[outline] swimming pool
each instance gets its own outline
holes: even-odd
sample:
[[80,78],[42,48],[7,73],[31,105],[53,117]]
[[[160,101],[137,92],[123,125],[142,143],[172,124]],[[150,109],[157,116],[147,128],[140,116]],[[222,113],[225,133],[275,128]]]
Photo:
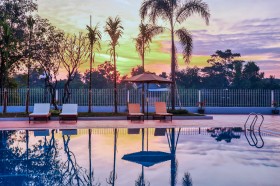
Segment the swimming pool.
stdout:
[[[1,140],[0,147],[1,168],[0,173],[0,185],[7,185],[118,185],[122,186],[131,185],[192,185],[228,185],[280,185],[278,180],[280,169],[280,138],[266,133],[261,133],[265,145],[261,148],[250,146],[241,128],[210,128],[154,129],[108,129],[93,129],[51,130],[38,130],[0,131]],[[256,135],[259,147],[263,141]]]

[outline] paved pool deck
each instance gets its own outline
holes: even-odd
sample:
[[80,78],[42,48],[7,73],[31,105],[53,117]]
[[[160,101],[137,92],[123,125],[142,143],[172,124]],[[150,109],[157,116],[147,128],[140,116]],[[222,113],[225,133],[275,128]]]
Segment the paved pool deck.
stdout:
[[[123,118],[93,118],[83,118],[79,119],[77,123],[70,121],[60,123],[56,120],[51,120],[47,122],[43,121],[37,121],[29,123],[26,118],[16,119],[15,118],[5,119],[1,118],[0,123],[0,130],[6,130],[27,129],[31,130],[38,129],[74,129],[97,128],[178,128],[201,127],[243,127],[248,115],[210,115],[210,117],[202,119],[195,119],[180,117],[174,117],[173,121],[146,120],[144,121],[133,121],[127,120]],[[275,132],[280,134],[280,115],[264,115],[264,120],[262,128],[263,129]]]

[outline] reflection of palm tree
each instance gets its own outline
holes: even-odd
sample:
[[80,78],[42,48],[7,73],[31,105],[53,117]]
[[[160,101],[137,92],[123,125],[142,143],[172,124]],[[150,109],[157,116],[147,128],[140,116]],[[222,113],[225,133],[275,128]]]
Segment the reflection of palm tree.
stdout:
[[175,130],[173,127],[171,130],[171,133],[170,130],[169,130],[170,149],[172,156],[173,154],[171,161],[171,181],[170,179],[171,183],[170,184],[171,186],[175,186],[177,182],[177,170],[176,153],[176,145],[175,134]]
[[[180,29],[176,30],[177,24],[181,24],[183,22],[193,14],[198,13],[206,22],[208,25],[210,15],[208,5],[200,0],[191,0],[184,3],[178,0],[144,0],[141,6],[140,13],[142,19],[148,16],[150,20],[154,23],[156,22],[156,19],[160,17],[168,21],[170,25],[171,39],[171,78],[174,83],[175,81],[175,73],[177,64],[176,59],[176,53],[175,38],[174,40],[175,34],[179,39],[183,49],[183,55],[185,62],[189,63],[190,56],[192,51],[192,38],[190,33],[187,29],[183,27]],[[171,97],[172,109],[175,109],[175,87],[172,83]]]
[[113,186],[115,185],[115,180],[117,179],[116,170],[116,159],[117,143],[118,131],[115,127],[114,132],[114,157],[113,170],[110,172],[109,179],[106,179],[107,183]]
[[92,146],[91,139],[92,129],[88,129],[89,139],[88,147],[89,151],[89,175],[87,177],[88,181],[88,185],[90,186],[95,185],[100,185],[100,183],[93,184],[95,180],[94,177],[94,171],[92,167],[92,157],[91,159],[92,155],[91,146]]
[[183,178],[182,181],[182,186],[192,186],[193,184],[192,185],[192,180],[191,176],[189,172],[188,172],[186,173],[185,173]]
[[110,48],[109,50],[110,52],[111,58],[113,58],[114,66],[114,110],[116,114],[117,112],[117,82],[116,65],[116,46],[120,44],[119,43],[118,41],[120,37],[122,37],[123,32],[123,28],[121,24],[121,21],[119,17],[115,17],[114,21],[112,17],[109,17],[106,22],[105,31],[106,32],[107,32],[110,37],[111,40],[109,44]]
[[88,108],[88,112],[91,112],[92,94],[92,65],[94,62],[94,56],[96,55],[93,55],[94,51],[93,51],[95,44],[97,50],[100,49],[100,45],[101,35],[100,31],[98,29],[98,25],[96,25],[93,29],[91,26],[91,16],[90,18],[90,26],[87,25],[88,34],[88,39],[90,43],[89,48],[90,46],[90,69],[89,74],[90,78],[89,83],[89,93]]
[[[144,167],[142,164],[142,171],[138,178],[135,182],[135,186],[147,186],[145,185],[149,186],[151,184],[147,181],[145,181],[144,174]],[[142,151],[144,151],[144,128],[142,128]],[[148,137],[147,139],[147,146],[148,144]],[[148,133],[147,134],[148,136]]]

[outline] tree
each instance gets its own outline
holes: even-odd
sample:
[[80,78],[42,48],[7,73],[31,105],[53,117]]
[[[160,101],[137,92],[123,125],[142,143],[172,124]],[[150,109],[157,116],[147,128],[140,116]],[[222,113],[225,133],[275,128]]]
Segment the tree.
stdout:
[[164,29],[163,27],[156,26],[149,24],[143,24],[141,21],[141,24],[139,26],[139,32],[138,36],[135,40],[136,44],[135,43],[136,50],[139,54],[141,58],[142,62],[143,71],[145,71],[144,61],[145,57],[145,52],[148,50],[150,50],[150,43],[152,42],[152,38],[161,33],[165,30]]
[[71,92],[70,91],[70,84],[75,78],[78,72],[79,67],[83,64],[85,63],[85,61],[86,55],[88,51],[88,47],[86,43],[86,36],[85,38],[81,32],[78,36],[76,35],[71,36],[69,35],[65,37],[61,44],[59,54],[59,60],[61,60],[61,62],[67,73],[66,76],[66,81],[64,86],[63,103],[67,103],[69,101]]
[[132,68],[131,72],[130,73],[131,76],[134,76],[139,75],[143,73],[144,73],[144,70],[143,66],[137,65],[137,67]]
[[216,63],[211,66],[202,68],[201,71],[202,75],[201,80],[202,78],[202,86],[205,88],[226,88],[229,86],[230,82],[226,72],[225,65],[224,65],[220,63]]
[[233,52],[229,49],[228,49],[223,52],[224,51],[218,50],[214,53],[216,54],[211,55],[211,58],[208,60],[206,61],[210,64],[220,63],[225,64],[231,63],[232,62],[237,60],[235,59],[241,57],[240,53],[231,53]]
[[199,75],[200,69],[197,67],[193,67],[195,68],[187,68],[176,72],[176,81],[178,84],[178,85],[188,89],[193,88],[193,89],[200,88],[201,84],[201,77]]
[[184,173],[184,177],[182,179],[182,185],[185,186],[192,186],[193,184],[191,176],[189,172],[185,172],[187,173]]
[[123,32],[124,28],[122,27],[120,18],[118,17],[117,16],[114,20],[112,17],[109,17],[106,22],[105,31],[110,37],[109,48],[110,55],[112,60],[113,57],[114,67],[114,112],[117,113],[117,81],[116,64],[116,46],[119,45],[119,38],[122,37]]
[[256,63],[251,61],[244,65],[244,68],[242,72],[243,79],[244,83],[246,83],[247,88],[251,88],[254,89],[259,88],[263,88],[263,82],[261,81],[264,77],[264,73],[262,72],[260,72],[260,68],[255,64]]
[[[94,50],[94,46],[97,51],[102,47],[100,45],[101,35],[100,31],[98,29],[98,25],[96,25],[93,29],[92,27],[87,25],[88,34],[87,32],[89,42],[90,58],[90,67],[89,74],[90,78],[89,85],[89,93],[88,106],[88,110],[89,114],[91,112],[92,96],[92,66],[94,62],[94,56],[95,58]],[[91,16],[90,18],[90,23],[91,21]]]
[[[39,16],[35,16],[35,21],[33,39],[31,45],[32,51],[32,58],[34,67],[40,69],[40,73],[37,79],[43,79],[45,87],[45,90],[49,90],[51,97],[51,102],[54,106],[56,110],[58,109],[55,95],[57,87],[57,78],[59,71],[61,67],[61,63],[59,58],[60,48],[62,42],[64,38],[64,33],[55,27],[50,24],[48,20],[40,18]],[[47,91],[45,94],[47,95]]]
[[[143,73],[144,71],[145,73],[144,59],[145,61],[145,52],[150,49],[150,43],[152,42],[152,38],[157,35],[163,32],[163,28],[158,26],[154,26],[150,24],[143,24],[141,21],[141,23],[139,26],[139,32],[138,36],[135,40],[136,44],[136,50],[139,54],[141,58],[142,62]],[[142,111],[144,112],[144,105],[145,100],[144,87],[144,82],[142,85]]]
[[164,78],[168,78],[168,76],[166,72],[161,72],[163,73],[159,74],[159,76]]
[[26,105],[25,112],[28,113],[29,111],[29,107],[30,91],[30,82],[29,75],[30,77],[31,60],[32,56],[31,51],[31,45],[32,39],[33,29],[35,22],[35,21],[32,16],[28,16],[30,17],[27,17],[27,24],[29,33],[28,50],[28,55],[27,72],[27,88],[26,101]]
[[[143,19],[148,16],[150,21],[154,23],[156,22],[157,18],[161,18],[168,21],[170,25],[171,43],[171,80],[175,83],[175,74],[177,66],[176,56],[175,35],[178,37],[182,47],[183,57],[186,63],[189,63],[192,50],[192,40],[191,33],[187,29],[183,27],[179,29],[176,29],[177,24],[181,24],[194,13],[198,13],[205,21],[208,26],[209,22],[210,15],[208,5],[200,0],[189,0],[184,3],[178,0],[144,0],[141,6],[140,11],[141,18]],[[173,83],[171,87],[171,99],[172,109],[175,109],[175,84]]]
[[[109,62],[111,61],[106,61],[102,64],[98,65],[97,69],[93,69],[92,74],[92,79],[95,85],[94,87],[97,88],[101,89],[108,88],[113,88],[114,86],[114,66]],[[84,75],[84,80],[86,84],[88,84],[90,80],[89,75],[89,71],[86,71]],[[116,72],[117,83],[118,82],[122,79],[120,79],[120,74],[117,70]]]
[[27,15],[36,10],[37,10],[37,4],[32,1],[10,0],[5,0],[0,2],[0,88],[7,87],[8,80],[10,73],[21,67],[21,62],[23,62],[24,57],[27,57],[26,52],[24,52],[26,44],[29,38],[28,35],[28,30],[26,21]]

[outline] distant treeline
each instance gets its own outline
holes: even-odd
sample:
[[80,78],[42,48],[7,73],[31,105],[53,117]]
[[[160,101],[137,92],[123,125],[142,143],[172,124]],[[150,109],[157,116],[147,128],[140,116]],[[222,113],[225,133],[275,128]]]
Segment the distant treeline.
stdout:
[[[208,59],[209,66],[201,68],[195,67],[183,69],[176,72],[176,83],[178,88],[197,89],[223,89],[227,88],[238,89],[280,89],[280,79],[275,79],[274,75],[264,79],[264,74],[256,63],[251,61],[247,62],[237,59],[242,56],[239,54],[234,54],[229,50],[224,51],[218,51]],[[113,88],[114,82],[113,71],[114,69],[112,64],[106,61],[102,64],[92,71],[92,88],[100,89],[109,88]],[[73,88],[89,88],[89,71],[86,71],[84,74],[78,73],[69,87]],[[123,76],[117,71],[117,81],[120,88],[131,87],[131,85],[122,81],[128,76],[132,76],[143,73],[143,69],[140,65],[131,70],[130,74]],[[42,72],[34,69],[31,74],[31,87],[39,87],[43,88],[45,86],[44,79],[39,79]],[[20,74],[13,76],[12,81],[15,87],[21,88],[26,87],[26,83],[27,74]],[[64,86],[66,80],[58,80],[57,88],[62,89]],[[162,77],[169,78],[169,76],[165,71],[158,75]]]

